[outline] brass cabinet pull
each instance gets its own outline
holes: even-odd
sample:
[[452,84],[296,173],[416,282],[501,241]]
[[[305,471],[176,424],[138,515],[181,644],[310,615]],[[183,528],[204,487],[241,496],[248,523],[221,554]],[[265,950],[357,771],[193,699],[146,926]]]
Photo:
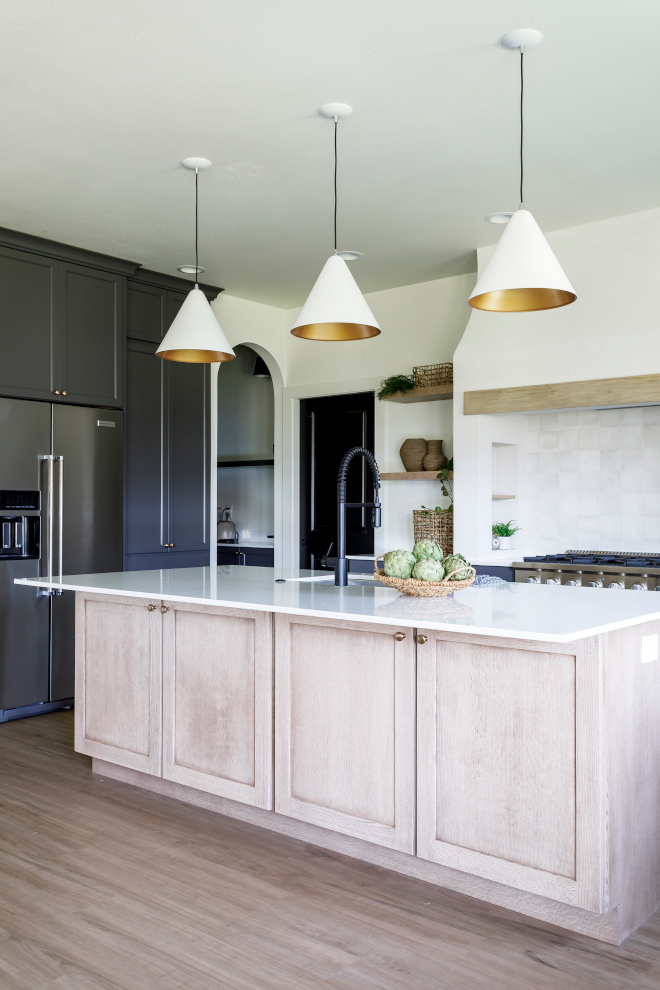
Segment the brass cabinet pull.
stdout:
[[157,606],[153,604],[149,604],[147,607],[150,612],[156,610]]
[[161,613],[165,613],[169,611],[170,610],[169,607],[163,606],[161,606]]
[[400,642],[404,640],[406,638],[406,634],[403,632],[397,632],[394,637],[396,641]]
[[54,390],[54,394],[58,395],[62,394],[60,390],[59,389],[55,389],[57,390]]
[[66,396],[67,394],[68,396],[68,391],[66,390],[62,390],[61,394]]
[[165,543],[164,542],[163,547],[174,547],[175,545],[175,543]]
[[426,643],[428,641],[428,637],[424,635],[421,634],[417,636],[417,640],[418,644],[422,645]]

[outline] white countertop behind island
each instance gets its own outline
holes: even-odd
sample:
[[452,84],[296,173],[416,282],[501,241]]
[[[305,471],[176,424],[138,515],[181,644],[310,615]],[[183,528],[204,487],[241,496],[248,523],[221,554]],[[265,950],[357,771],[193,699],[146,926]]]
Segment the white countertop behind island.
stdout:
[[16,579],[16,584],[143,598],[153,597],[192,604],[211,605],[403,626],[554,643],[566,643],[660,618],[660,596],[653,592],[607,589],[574,588],[507,583],[494,587],[473,587],[444,598],[429,599],[406,597],[359,574],[347,589],[335,587],[328,572],[233,566],[133,571],[68,576],[50,581],[46,578]]

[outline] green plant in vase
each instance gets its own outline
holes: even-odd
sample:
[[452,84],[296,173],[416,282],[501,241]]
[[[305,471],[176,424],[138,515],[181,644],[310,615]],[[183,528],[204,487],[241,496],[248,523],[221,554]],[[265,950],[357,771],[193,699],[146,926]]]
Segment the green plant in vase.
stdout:
[[492,524],[492,534],[493,538],[492,543],[493,549],[510,549],[512,545],[512,539],[515,533],[519,531],[521,527],[513,525],[513,520],[509,520],[508,522]]

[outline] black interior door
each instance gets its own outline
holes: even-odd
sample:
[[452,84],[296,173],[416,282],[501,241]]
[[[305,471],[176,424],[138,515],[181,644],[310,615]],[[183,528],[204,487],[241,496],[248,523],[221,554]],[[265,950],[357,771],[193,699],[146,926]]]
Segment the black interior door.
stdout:
[[[351,447],[362,446],[373,452],[374,446],[374,392],[302,400],[301,405],[301,500],[300,567],[308,568],[334,544],[332,554],[336,552],[337,480],[341,459]],[[373,554],[374,537],[370,510],[348,509],[347,514],[347,555]],[[363,458],[355,458],[350,465],[347,480],[347,502],[372,501],[373,493],[370,470]]]

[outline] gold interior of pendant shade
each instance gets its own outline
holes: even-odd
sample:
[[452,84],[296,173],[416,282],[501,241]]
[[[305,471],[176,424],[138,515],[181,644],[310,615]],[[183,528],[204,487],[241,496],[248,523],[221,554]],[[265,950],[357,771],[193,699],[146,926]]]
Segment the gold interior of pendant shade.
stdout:
[[494,312],[521,312],[536,311],[561,307],[574,302],[577,297],[575,293],[565,290],[546,288],[516,288],[486,292],[470,299],[468,304],[477,309]]
[[291,332],[295,336],[306,339],[324,341],[345,341],[371,338],[380,334],[380,329],[369,325],[353,323],[333,323],[317,323],[305,325],[294,328]]
[[217,351],[194,349],[174,349],[157,353],[157,356],[165,360],[186,363],[204,363],[227,362],[234,359],[235,355]]

